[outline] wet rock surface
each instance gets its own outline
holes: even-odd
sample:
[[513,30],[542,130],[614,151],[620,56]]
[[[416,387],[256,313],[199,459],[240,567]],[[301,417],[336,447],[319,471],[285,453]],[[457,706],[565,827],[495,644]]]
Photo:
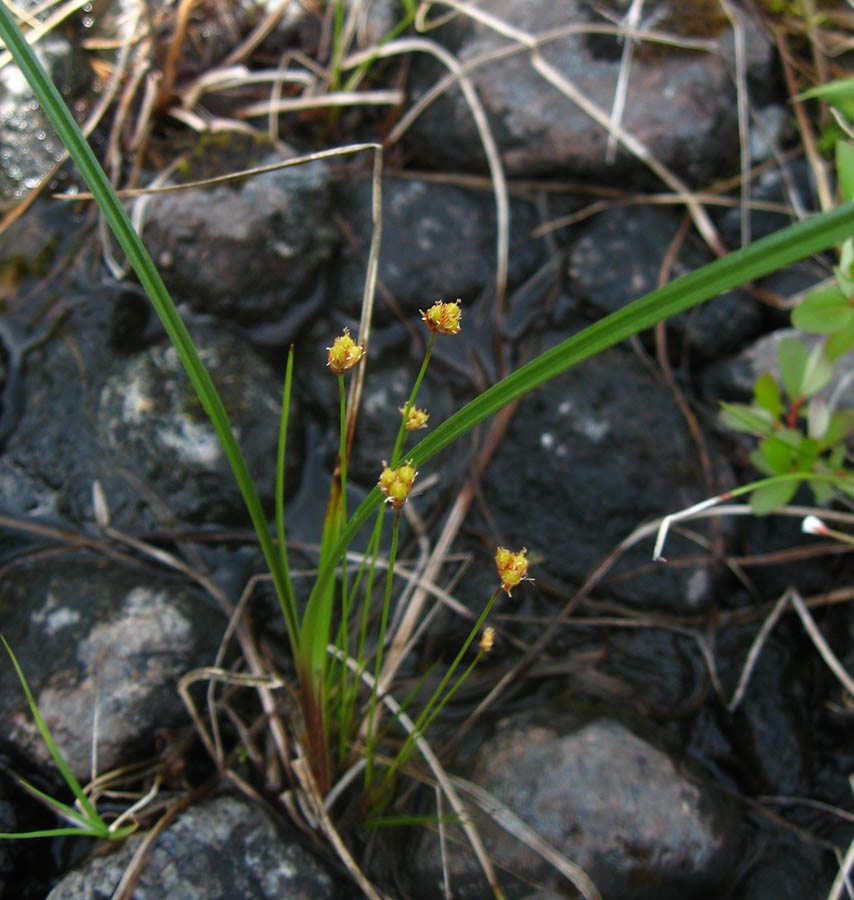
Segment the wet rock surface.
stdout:
[[[480,748],[470,779],[523,821],[548,844],[584,870],[604,897],[655,898],[711,897],[724,888],[743,851],[736,812],[714,788],[684,770],[672,758],[615,721],[598,720],[566,732],[559,727],[506,723]],[[524,882],[538,884],[538,890],[559,891],[565,883],[535,851],[512,836],[491,817],[475,810],[474,820],[489,852],[511,876],[507,883],[508,897],[528,897]],[[456,887],[455,897],[485,897],[481,875],[460,834],[448,843],[446,865]],[[429,885],[439,886],[442,870],[436,871],[437,841],[432,835],[419,839],[414,866],[423,887],[418,896],[431,897]]]
[[[507,172],[525,176],[572,172],[587,175],[601,172],[607,144],[607,131],[548,80],[553,72],[606,118],[610,115],[620,65],[621,47],[615,36],[600,33],[613,23],[579,1],[546,4],[493,0],[478,5],[482,12],[509,24],[528,38],[549,33],[550,39],[539,48],[539,59],[546,65],[536,71],[530,53],[520,47],[511,55],[498,53],[512,46],[506,34],[499,34],[485,23],[458,18],[438,32],[435,39],[453,52],[464,65],[486,56],[488,60],[468,73],[491,124]],[[708,178],[731,154],[736,131],[734,92],[726,59],[732,52],[732,31],[718,9],[705,3],[663,3],[643,8],[663,32],[704,38],[691,49],[645,45],[646,54],[634,58],[622,124],[659,162],[692,179]],[[466,101],[459,89],[452,89],[431,105],[405,137],[407,148],[423,165],[485,170],[485,156]],[[771,48],[756,22],[744,14],[748,69],[758,84],[770,82]],[[424,94],[446,71],[431,59],[414,78],[414,100]],[[625,174],[631,157],[621,149],[611,173]],[[561,37],[560,30],[572,23],[576,30]],[[623,5],[613,4],[618,17],[625,12]],[[702,144],[701,157],[692,150]],[[489,54],[503,57],[489,62]],[[703,21],[704,11],[714,21]]]
[[[330,260],[338,237],[330,222],[331,206],[329,165],[319,160],[302,166],[272,170],[237,184],[204,189],[192,189],[151,199],[144,232],[149,251],[157,263],[176,302],[185,302],[196,311],[224,316],[248,325],[281,319],[293,303],[314,293],[320,268]],[[282,160],[282,154],[260,161],[266,165]]]
[[[650,207],[637,209],[628,219],[625,210],[612,209],[597,217],[573,246],[569,258],[568,277],[569,289],[596,318],[609,314],[660,286],[661,263],[680,228],[680,220],[665,211]],[[716,298],[715,303],[702,305],[668,320],[667,330],[674,347],[674,356],[682,361],[687,357],[694,364],[716,358],[741,348],[757,330],[762,317],[760,306],[746,291],[730,291]],[[668,281],[682,276],[711,261],[712,257],[696,240],[690,238],[682,244],[670,270]]]
[[[548,568],[566,583],[577,584],[610,552],[616,534],[625,539],[639,524],[635,511],[642,507],[650,517],[689,505],[691,498],[704,494],[703,476],[688,429],[667,387],[650,376],[638,359],[624,349],[612,349],[571,371],[523,400],[513,423],[512,439],[501,446],[484,480],[484,499],[506,539],[514,545],[527,542],[520,510],[537,510],[539,551],[548,559]],[[640,608],[680,610],[704,606],[711,584],[707,570],[681,570],[678,574],[661,569],[639,575],[623,585],[618,581],[609,589],[620,601]],[[627,554],[618,571],[648,563],[649,553],[647,545]]]
[[[47,341],[21,361],[20,384],[9,401],[20,406],[0,461],[0,497],[7,511],[23,515],[55,517],[74,523],[93,522],[92,485],[99,480],[116,527],[154,527],[178,521],[246,521],[242,501],[214,432],[175,353],[156,324],[139,324],[138,295],[107,288],[81,298],[68,323],[65,341]],[[272,489],[281,389],[279,379],[238,334],[199,323],[192,331],[214,379],[218,384],[234,428],[246,449],[248,464],[268,500]],[[294,440],[294,460],[300,456],[300,440]]]
[[[186,714],[177,691],[177,681],[190,669],[208,662],[215,653],[223,619],[207,601],[185,586],[154,578],[150,572],[135,571],[91,559],[71,558],[59,568],[28,567],[6,577],[0,590],[0,609],[3,613],[3,634],[15,652],[42,715],[76,777],[85,783],[92,775],[93,741],[100,772],[108,771],[127,759],[128,752],[151,754],[157,733],[182,723]],[[8,671],[0,683],[0,700],[6,744],[21,757],[51,768],[52,760],[34,722],[21,685]]]
[[[409,314],[426,304],[425,297],[460,299],[467,304],[492,287],[496,265],[495,206],[492,192],[469,190],[452,185],[415,179],[388,179],[383,188],[383,237],[378,276],[383,288],[377,299],[377,321],[381,323],[391,318],[386,290],[398,308]],[[508,277],[511,290],[544,263],[545,249],[542,242],[530,238],[530,233],[537,224],[537,215],[531,203],[514,200],[511,205],[510,260]],[[342,262],[337,304],[356,318],[361,305],[368,247],[366,243],[356,252],[350,248]],[[356,237],[371,234],[370,183],[363,181],[354,188],[352,184],[339,191],[349,228]]]
[[[138,900],[153,900],[167,895],[174,898],[204,897],[208,900],[228,900],[238,897],[248,900],[331,900],[342,896],[329,875],[313,856],[278,828],[277,823],[263,808],[240,797],[224,796],[200,803],[181,814],[157,839],[148,852],[132,896]],[[144,837],[140,835],[131,838],[114,853],[95,857],[65,877],[47,896],[52,900],[83,900],[112,894]]]
[[[606,900],[825,898],[850,826],[812,808],[769,806],[794,828],[780,826],[756,797],[795,794],[850,808],[851,705],[791,616],[774,627],[737,711],[726,708],[763,617],[787,586],[818,594],[851,581],[847,555],[773,562],[741,575],[742,562],[802,545],[797,521],[771,519],[690,525],[692,534],[670,534],[667,567],[650,565],[651,538],[625,553],[482,722],[479,737],[447,760],[450,772],[467,774],[549,844],[586,869]],[[93,711],[98,708],[99,770],[150,757],[162,729],[192,727],[174,688],[185,671],[212,662],[226,623],[217,606],[192,583],[121,547],[122,560],[96,521],[91,488],[100,483],[115,528],[172,552],[238,594],[257,564],[240,498],[203,412],[137,285],[109,279],[92,252],[70,253],[71,235],[82,242],[92,221],[65,206],[50,227],[11,231],[0,252],[0,270],[19,304],[0,323],[0,508],[12,523],[1,543],[0,629],[17,654],[45,718],[79,778],[90,775]],[[589,203],[586,187],[661,187],[624,149],[606,163],[607,132],[545,82],[526,50],[470,71],[508,171],[526,182],[512,185],[508,302],[503,319],[495,310],[496,219],[489,185],[450,179],[445,168],[485,171],[481,146],[457,87],[424,113],[399,144],[407,163],[440,170],[437,177],[383,178],[384,230],[375,321],[350,471],[350,510],[375,483],[426,343],[418,311],[437,299],[463,299],[463,332],[437,344],[419,402],[431,411],[430,429],[499,376],[652,288],[682,223],[674,210],[631,205],[597,212],[543,238],[534,229]],[[523,399],[476,486],[475,501],[454,545],[473,560],[450,590],[475,615],[494,589],[495,544],[529,547],[534,579],[496,605],[497,646],[446,714],[452,726],[515,664],[604,559],[642,522],[683,507],[748,477],[743,447],[714,424],[718,399],[742,399],[773,359],[785,315],[735,291],[667,324],[676,382],[697,420],[711,466],[711,480],[675,395],[654,368],[649,337],[589,360]],[[297,357],[286,484],[288,537],[301,542],[300,569],[311,573],[337,450],[337,384],[325,369],[325,348],[344,325],[356,331],[370,237],[369,170],[363,159],[282,169],[230,185],[151,198],[144,235],[220,389],[266,508],[271,511],[281,380],[289,344]],[[634,60],[623,122],[661,161],[693,184],[736,169],[737,151],[731,25],[702,4],[647,3],[649,24],[707,44],[673,49],[644,42]],[[236,797],[220,797],[190,808],[157,840],[133,897],[348,897],[354,894],[260,807]],[[477,8],[534,34],[571,24],[578,29],[542,44],[540,56],[608,114],[623,46],[601,28],[609,20],[588,4],[488,1]],[[403,532],[407,562],[421,551],[413,537],[433,540],[484,445],[487,423],[423,467],[419,485],[439,476],[410,506],[420,518]],[[510,898],[573,896],[568,883],[534,851],[469,802]],[[396,830],[384,845],[377,881],[391,897],[441,897],[443,872],[435,838],[427,826],[410,842]],[[57,778],[9,668],[0,680],[0,761],[53,791]],[[787,141],[769,44],[739,6],[747,47],[747,76],[754,99],[769,104],[772,136]],[[97,855],[56,887],[50,897],[110,896],[138,842],[135,837],[113,855]],[[483,24],[458,18],[430,36],[466,63],[509,44]],[[414,678],[455,654],[470,624],[442,611],[415,650]],[[50,871],[28,895],[20,886],[34,866],[27,847],[0,844],[0,895],[42,898],[58,875]],[[446,850],[454,898],[493,896],[460,839]],[[850,671],[854,654],[852,613],[841,604],[814,614]],[[45,826],[5,780],[0,781],[0,830]],[[266,646],[287,646],[279,612],[264,590],[251,606]],[[277,54],[320,26],[302,7],[270,39]],[[801,290],[826,273],[806,263],[762,282],[783,295]],[[704,264],[710,255],[690,232],[672,261],[671,278]],[[774,171],[753,180],[755,199],[785,203],[790,182]],[[421,96],[439,75],[422,60],[407,72],[409,98]],[[714,215],[727,247],[740,241],[740,219],[729,211]],[[778,211],[756,210],[751,223],[757,237],[785,223]],[[384,32],[395,19],[387,4],[373,4],[368,29]],[[794,182],[809,197],[808,172],[795,163]],[[582,181],[580,194],[566,196],[566,180]],[[23,98],[14,111],[36,124]],[[71,862],[55,845],[58,872]],[[362,831],[343,835],[361,850]],[[376,121],[358,120],[374,140]]]

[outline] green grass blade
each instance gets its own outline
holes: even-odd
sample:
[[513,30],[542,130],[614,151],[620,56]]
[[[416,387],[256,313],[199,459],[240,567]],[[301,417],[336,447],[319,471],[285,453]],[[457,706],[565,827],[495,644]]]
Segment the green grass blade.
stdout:
[[97,821],[92,821],[73,807],[60,801],[36,787],[19,776],[14,775],[15,779],[22,788],[40,801],[60,817],[74,824],[70,827],[99,836],[107,836],[107,826],[99,816]]
[[[547,351],[488,389],[449,418],[405,455],[420,465],[484,420],[514,400],[566,371],[573,366],[635,334],[735,287],[747,283],[828,248],[854,234],[854,203],[846,203],[833,210],[788,227],[711,263],[629,304]],[[345,527],[339,540],[338,552],[343,552],[358,530],[384,498],[376,486],[363,501]],[[333,572],[332,564],[320,568],[314,590],[323,591]]]
[[[25,693],[33,718],[48,749],[64,780],[79,802],[89,823],[96,828],[100,826],[106,832],[107,828],[86,796],[82,788],[63,757],[39,711],[26,679],[16,657],[4,636],[0,634],[0,639],[12,662]],[[27,786],[52,806],[61,808],[77,820],[79,814],[45,794]]]
[[289,569],[284,520],[284,487],[287,435],[287,427],[289,419],[294,356],[292,345],[288,354],[282,400],[277,458],[275,498],[275,516],[279,555],[282,567],[286,597],[280,597],[280,602],[289,633],[295,636],[300,632],[293,589]]
[[[21,70],[95,198],[98,205],[138,277],[178,354],[196,392],[216,431],[245,502],[281,602],[287,605],[288,599],[285,577],[259,497],[231,428],[225,408],[152,261],[101,167],[62,99],[19,30],[9,9],[0,1],[0,36]],[[290,632],[297,615],[295,608],[286,620],[292,644],[296,645],[297,635]]]
[[63,827],[62,828],[50,829],[28,832],[0,833],[0,839],[23,839],[53,837],[58,836],[103,837],[106,835],[97,834],[83,828]]

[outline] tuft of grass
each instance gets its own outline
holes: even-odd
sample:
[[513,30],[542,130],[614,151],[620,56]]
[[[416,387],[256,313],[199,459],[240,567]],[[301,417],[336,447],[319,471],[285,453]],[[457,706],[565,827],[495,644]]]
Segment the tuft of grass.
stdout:
[[[300,683],[298,697],[303,728],[298,736],[308,755],[313,780],[321,797],[329,790],[335,769],[353,750],[366,753],[366,768],[381,764],[376,753],[380,705],[388,705],[378,686],[393,579],[400,510],[395,502],[392,550],[388,564],[379,632],[372,641],[366,631],[386,498],[401,499],[378,483],[353,513],[346,507],[347,467],[354,402],[344,390],[343,372],[338,372],[340,433],[339,463],[332,479],[317,576],[304,613],[298,609],[289,572],[282,494],[286,457],[287,427],[294,358],[289,354],[285,371],[279,443],[274,537],[220,397],[158,273],[110,183],[61,98],[18,29],[10,11],[0,3],[0,34],[75,162],[155,309],[219,438],[245,502],[276,591]],[[619,342],[718,295],[846,240],[854,230],[854,203],[850,202],[791,226],[716,261],[637,300],[550,349],[495,384],[450,416],[408,451],[402,422],[413,407],[430,359],[435,331],[407,404],[388,469],[424,467],[436,454],[509,404],[576,365]],[[488,601],[475,628],[416,722],[412,723],[403,749],[379,782],[380,798],[416,746],[424,755],[422,732],[461,682],[450,682],[496,597]],[[374,517],[374,530],[364,562],[354,574],[347,569],[347,552],[353,538]],[[366,719],[355,727],[361,683],[370,684],[371,696]],[[359,626],[355,651],[348,646],[350,620]],[[85,826],[104,830],[93,807]],[[373,643],[375,677],[365,677]],[[343,623],[333,636],[335,610],[343,612]],[[538,56],[535,61],[544,77],[552,72]],[[377,785],[377,776],[367,774],[368,791]],[[415,15],[415,3],[406,2],[406,17]],[[64,773],[58,752],[54,758]]]

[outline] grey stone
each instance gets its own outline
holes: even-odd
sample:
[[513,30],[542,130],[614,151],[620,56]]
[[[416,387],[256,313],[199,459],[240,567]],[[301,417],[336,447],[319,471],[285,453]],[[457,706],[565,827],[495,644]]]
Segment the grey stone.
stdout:
[[[3,631],[25,674],[42,716],[73,773],[83,782],[91,778],[92,748],[95,743],[100,774],[128,759],[151,753],[156,729],[172,727],[187,718],[176,684],[185,672],[212,659],[224,623],[197,595],[181,587],[94,560],[65,560],[61,566],[17,568],[4,579],[0,593]],[[26,757],[54,769],[10,662],[4,658],[0,692],[0,706],[7,741]]]
[[[407,317],[437,301],[461,299],[467,304],[484,292],[494,294],[496,257],[496,229],[495,210],[491,195],[465,190],[456,186],[414,179],[386,179],[383,184],[383,224],[379,279]],[[362,253],[348,252],[344,258],[336,304],[357,319],[361,306],[371,225],[370,183],[363,181],[354,187],[343,186],[339,189],[342,205],[349,210],[348,223],[361,244]],[[530,231],[538,224],[531,204],[514,200],[510,210],[510,256],[508,277],[511,287],[524,279],[544,260],[544,243],[529,240]],[[391,317],[382,292],[378,292],[376,303],[377,320],[381,322]]]
[[[656,381],[633,355],[616,347],[588,360],[526,397],[514,416],[507,439],[503,441],[482,480],[485,500],[499,534],[513,547],[525,546],[543,556],[542,565],[549,578],[577,587],[606,556],[641,523],[697,502],[708,494],[696,446],[668,387]],[[609,584],[598,589],[634,608],[665,610],[683,613],[688,608],[701,609],[714,594],[712,579],[696,575],[706,569],[651,567],[652,538],[628,550],[609,574]],[[668,554],[674,557],[696,546],[673,534],[668,540]],[[731,480],[726,463],[716,455],[711,458],[718,479]],[[630,579],[610,578],[632,570]]]
[[[139,879],[131,896],[135,900],[212,900],[322,900],[336,896],[335,884],[314,857],[283,834],[268,811],[240,797],[222,796],[190,808],[158,837],[149,851]],[[48,895],[48,900],[94,900],[112,895],[143,836],[132,836],[115,853],[94,856],[62,879]]]
[[[705,4],[663,2],[644,6],[644,21],[655,22],[657,30],[709,40],[711,49],[682,49],[643,42],[635,51],[622,125],[661,162],[695,181],[709,177],[723,162],[731,160],[737,152],[731,27],[719,9],[710,12]],[[607,132],[533,68],[529,52],[523,50],[477,67],[469,75],[490,121],[507,171],[512,174],[581,174],[607,178],[627,171],[628,155],[622,150],[612,168],[605,164]],[[454,87],[422,114],[406,138],[407,148],[422,164],[483,169],[485,157],[460,89]],[[621,46],[613,36],[576,33],[545,42],[539,49],[543,59],[606,115],[610,114],[620,65]],[[542,35],[568,26],[607,25],[609,20],[592,12],[589,5],[573,0],[550,3],[489,0],[478,5],[479,10],[531,35]],[[483,54],[511,46],[508,37],[479,22],[460,16],[434,36],[465,65]],[[749,76],[760,84],[769,77],[772,49],[756,21],[742,10]],[[447,72],[432,62],[418,68],[412,92],[418,97]],[[618,18],[626,10],[621,4],[615,11]]]
[[[670,756],[612,720],[598,720],[566,733],[550,726],[505,723],[479,750],[471,780],[510,809],[545,841],[583,869],[605,898],[675,900],[690,896],[713,896],[731,880],[741,853],[735,817],[716,791],[686,770]],[[472,816],[489,853],[502,867],[499,878],[509,898],[530,897],[530,883],[539,884],[538,891],[561,891],[565,882],[542,858],[471,803]],[[455,898],[486,897],[485,885],[463,837],[446,842],[447,863]],[[440,873],[435,835],[425,832],[418,841],[413,868],[419,875],[419,897],[432,897],[429,886],[437,884]]]
[[[326,163],[319,161],[252,176],[235,185],[181,191],[151,198],[144,229],[146,243],[175,301],[187,303],[194,310],[236,320],[249,326],[282,319],[292,304],[303,300],[315,290],[322,265],[329,262],[339,237],[331,221],[330,169]],[[272,163],[282,159],[281,155],[260,160],[259,165]]]
[[[655,207],[641,207],[636,209],[612,209],[602,213],[583,230],[570,251],[568,270],[571,290],[586,306],[604,317],[659,287],[660,267],[680,226],[678,217]],[[667,331],[681,358],[686,349],[691,359],[702,362],[717,358],[740,347],[756,332],[760,318],[758,303],[743,291],[729,291],[667,321]],[[682,244],[670,270],[668,282],[698,269],[713,259],[692,235]]]
[[[242,499],[205,413],[172,347],[162,337],[155,343],[136,326],[131,336],[122,333],[116,318],[126,306],[114,293],[106,291],[77,306],[65,324],[67,340],[52,339],[29,355],[17,402],[22,407],[0,458],[0,501],[10,513],[63,519],[77,524],[92,521],[92,481],[100,480],[116,527],[134,530],[153,528],[177,521],[248,521]],[[272,498],[281,388],[280,381],[239,335],[199,324],[193,327],[194,338],[221,394],[262,498]],[[291,444],[295,466],[302,446],[297,432]]]

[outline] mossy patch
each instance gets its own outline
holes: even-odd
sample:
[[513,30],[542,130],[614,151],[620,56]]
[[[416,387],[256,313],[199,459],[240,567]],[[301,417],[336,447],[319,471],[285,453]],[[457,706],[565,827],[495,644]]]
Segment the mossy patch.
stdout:
[[275,146],[265,134],[247,134],[232,132],[221,132],[202,134],[186,160],[176,170],[176,181],[183,183],[226,175],[235,171],[258,165],[274,151]]

